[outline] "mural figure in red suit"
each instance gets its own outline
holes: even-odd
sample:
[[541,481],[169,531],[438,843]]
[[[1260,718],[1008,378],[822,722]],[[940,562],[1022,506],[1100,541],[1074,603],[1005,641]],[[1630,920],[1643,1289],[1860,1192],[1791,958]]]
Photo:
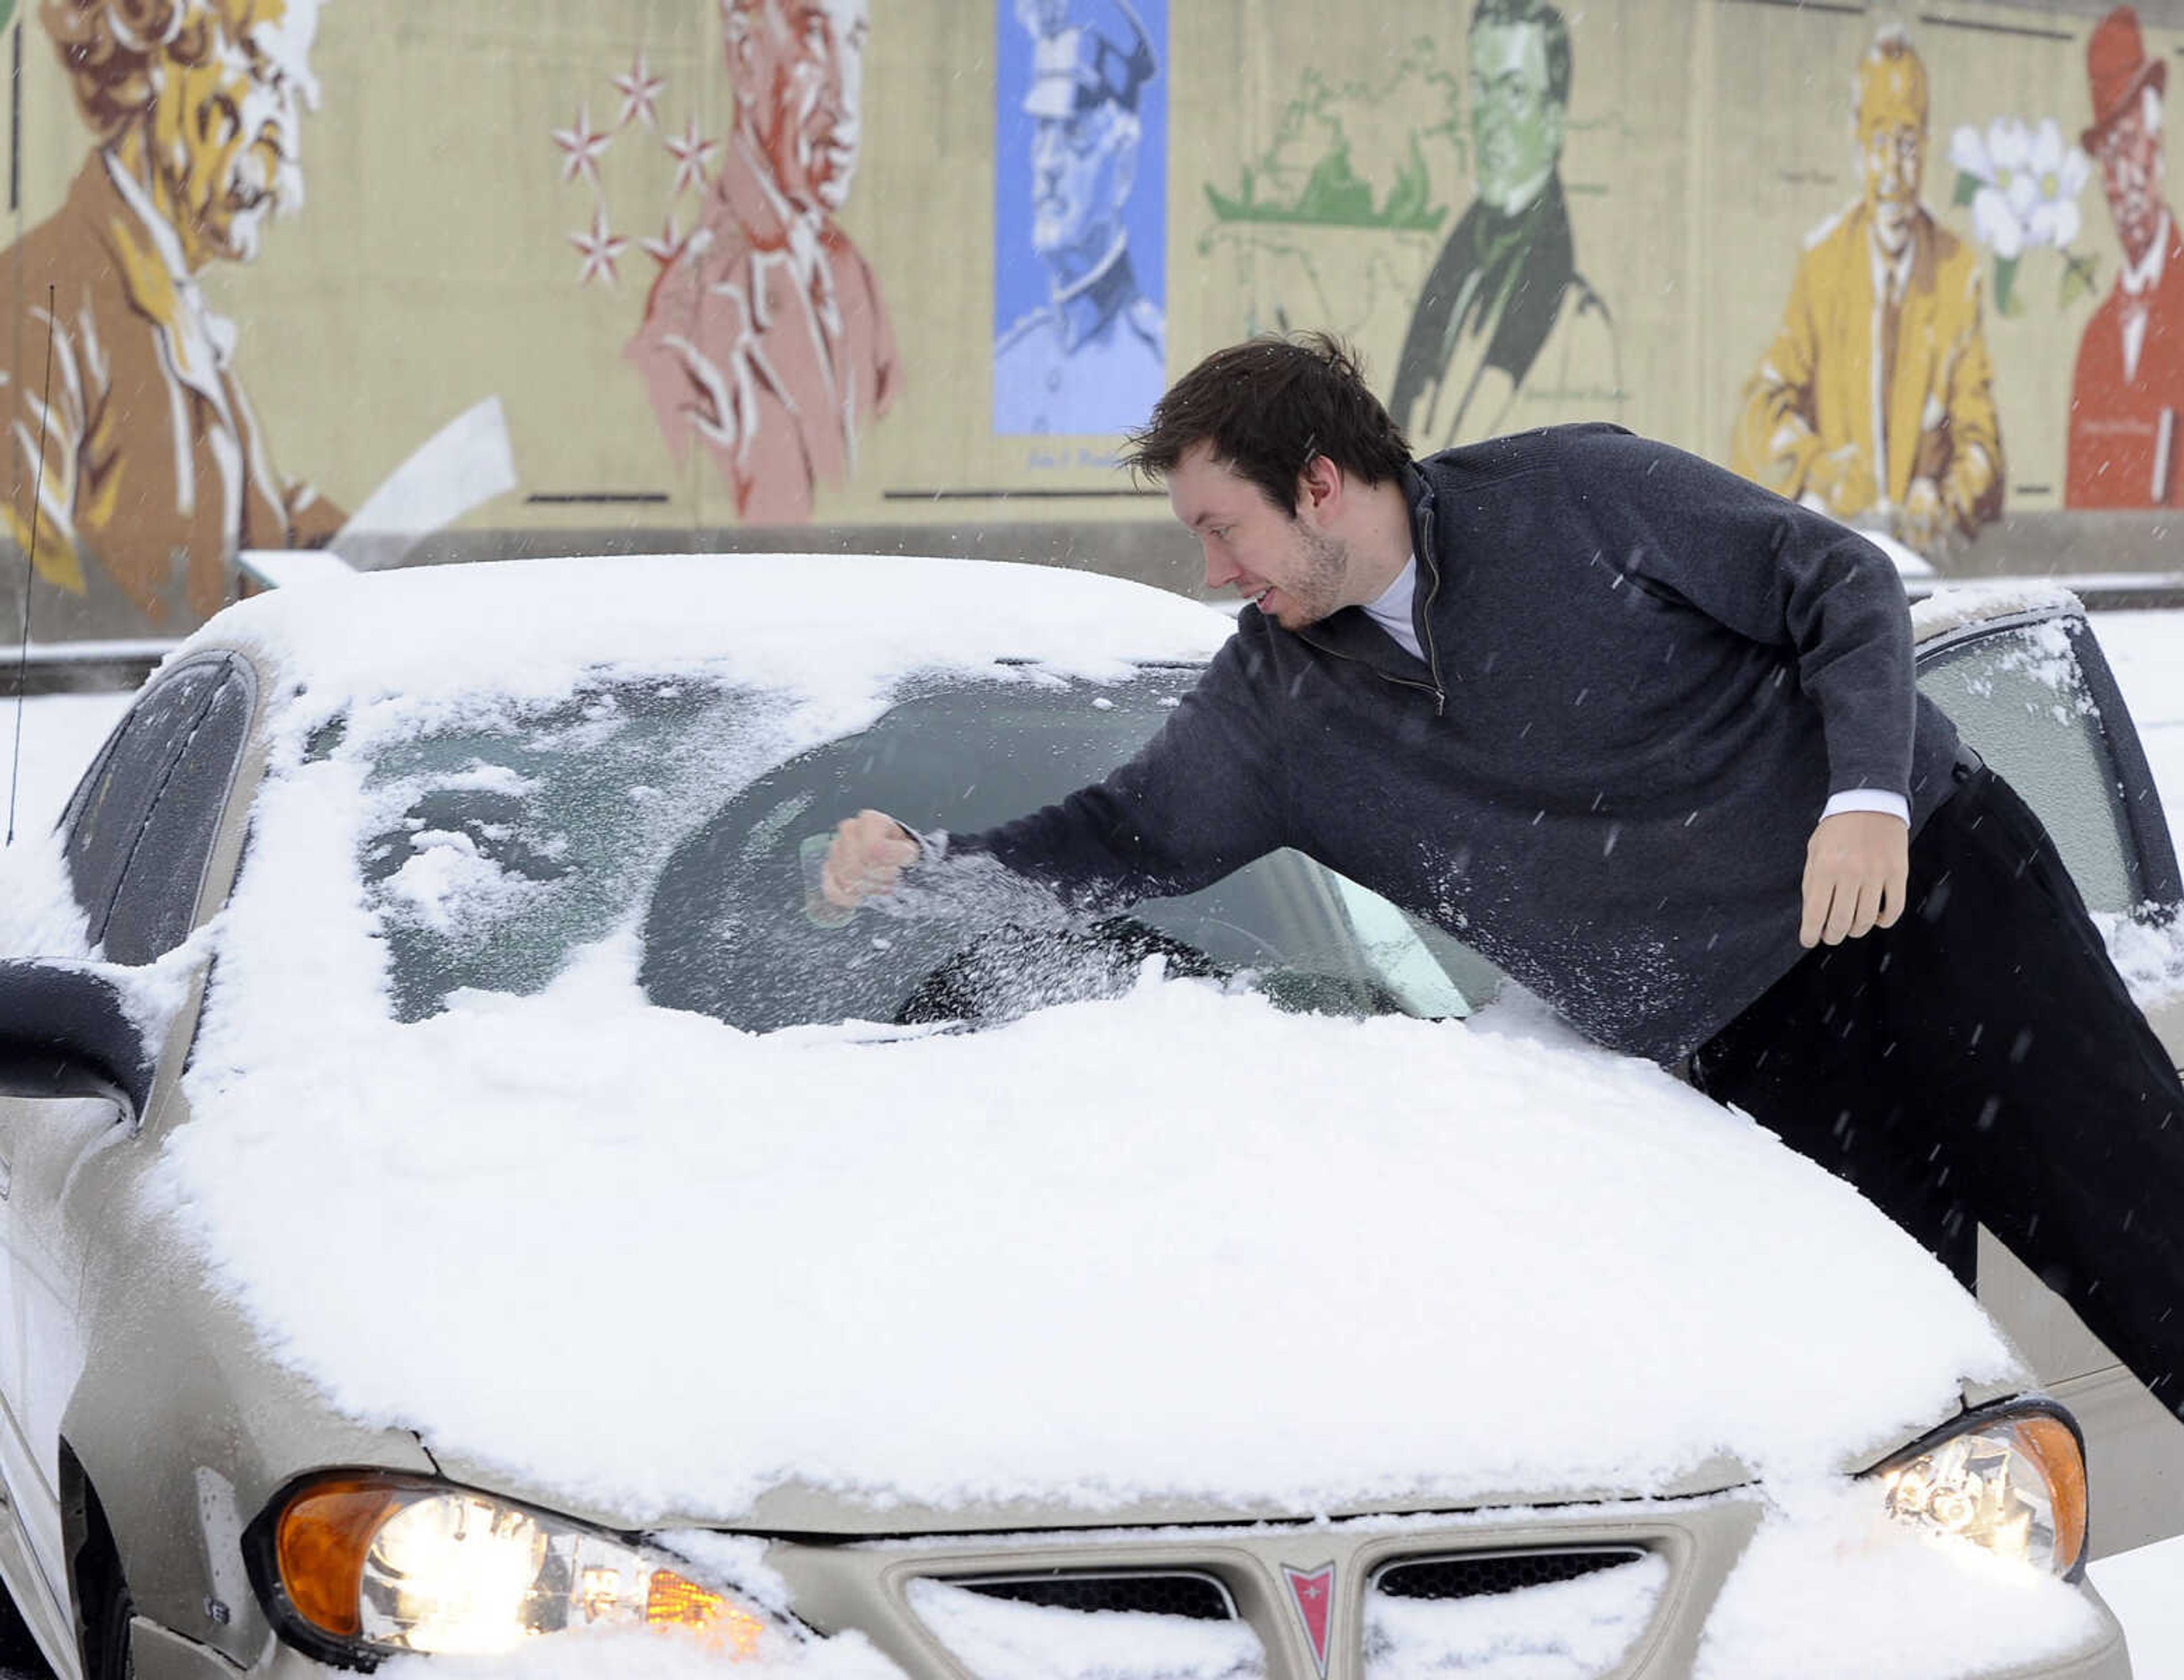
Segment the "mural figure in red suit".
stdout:
[[861,92],[870,0],[720,0],[727,63],[736,106],[733,131],[700,225],[655,283],[644,323],[625,353],[642,373],[671,453],[682,461],[696,439],[712,458],[744,520],[760,524],[807,522],[818,487],[838,487],[855,472],[860,433],[889,407],[900,376],[896,348],[876,275],[838,220],[855,172],[861,138]]
[[2076,364],[2069,435],[2065,503],[2073,508],[2141,508],[2184,504],[2179,458],[2184,428],[2184,245],[2165,199],[2163,124],[2166,65],[2147,54],[2135,11],[2120,6],[2102,20],[2088,43],[2088,67],[2094,120],[2082,142],[2098,164],[2121,247],[2121,267],[2116,283],[2084,330]]

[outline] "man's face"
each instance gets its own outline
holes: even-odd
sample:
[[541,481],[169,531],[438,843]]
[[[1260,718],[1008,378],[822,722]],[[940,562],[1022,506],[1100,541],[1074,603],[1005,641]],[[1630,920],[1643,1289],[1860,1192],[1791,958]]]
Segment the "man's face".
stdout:
[[1471,125],[1479,196],[1511,213],[1528,203],[1557,160],[1563,139],[1564,111],[1551,96],[1546,29],[1537,24],[1483,24],[1470,35]]
[[2160,130],[2161,96],[2147,88],[2098,137],[2094,148],[2109,204],[2127,258],[2137,261],[2158,237],[2164,194],[2164,161]]
[[308,66],[320,0],[211,0],[209,45],[201,63],[182,65],[170,59],[154,113],[155,159],[187,258],[194,269],[214,257],[247,262],[257,257],[267,216],[299,209],[304,194],[300,164],[300,115],[318,105],[319,87]]
[[1901,250],[1909,236],[1918,213],[1926,143],[1925,118],[1905,82],[1885,72],[1869,85],[1859,112],[1858,140],[1865,198],[1881,248],[1892,253]]
[[1042,259],[1079,250],[1096,258],[1112,242],[1133,183],[1138,129],[1134,117],[1112,102],[1102,102],[1065,118],[1037,118],[1032,147],[1033,212],[1032,245]]
[[1347,604],[1349,557],[1346,547],[1319,526],[1306,498],[1295,517],[1285,514],[1256,486],[1215,459],[1211,444],[1199,443],[1186,450],[1166,478],[1173,512],[1201,540],[1208,590],[1230,587],[1287,630],[1300,630]]
[[862,59],[868,33],[868,0],[760,0],[730,15],[730,68],[738,103],[738,121],[749,125],[782,192],[800,207],[832,213],[845,203],[856,168],[860,145]]

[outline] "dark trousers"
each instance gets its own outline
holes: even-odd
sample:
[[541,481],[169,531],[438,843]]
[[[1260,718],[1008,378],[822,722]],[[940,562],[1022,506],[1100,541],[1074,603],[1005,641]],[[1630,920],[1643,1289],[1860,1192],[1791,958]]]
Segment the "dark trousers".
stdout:
[[1911,847],[1907,910],[1893,927],[1814,951],[1693,1056],[1692,1080],[1708,1094],[1743,1109],[1793,1147],[1847,1179],[1971,1283],[1978,1223],[1983,1223],[2077,1310],[2091,1329],[2172,1410],[2184,1403],[2184,1089],[2162,1044],[2131,1001],[2043,826],[2008,784],[1985,769],[1959,766],[1955,794],[1931,815]]

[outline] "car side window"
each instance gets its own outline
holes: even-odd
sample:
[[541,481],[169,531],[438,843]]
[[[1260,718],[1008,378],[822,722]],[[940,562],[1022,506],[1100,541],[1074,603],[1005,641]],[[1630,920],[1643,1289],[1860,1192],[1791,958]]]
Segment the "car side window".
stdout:
[[2148,902],[2172,903],[2176,897],[2176,860],[2135,732],[2090,630],[2077,618],[2049,618],[2033,622],[2017,621],[1952,636],[1919,654],[1919,687],[1955,720],[1963,737],[2019,792],[2047,827],[2090,910],[2122,913]]
[[188,663],[162,679],[137,702],[76,792],[65,818],[65,858],[92,942],[103,943],[108,960],[129,965],[153,961],[187,936],[214,838],[241,754],[255,698],[254,681],[246,663],[221,654]]

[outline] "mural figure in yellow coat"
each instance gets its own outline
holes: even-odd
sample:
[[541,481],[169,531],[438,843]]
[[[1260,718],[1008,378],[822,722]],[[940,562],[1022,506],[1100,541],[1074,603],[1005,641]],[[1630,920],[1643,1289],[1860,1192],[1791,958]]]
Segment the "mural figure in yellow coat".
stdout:
[[1929,554],[1997,516],[2003,499],[2004,459],[1981,314],[1981,273],[1974,251],[1936,222],[1919,198],[1927,144],[1927,78],[1921,61],[1900,30],[1879,35],[1858,65],[1857,128],[1864,196],[1814,234],[1797,270],[1781,326],[1747,388],[1732,444],[1732,465],[1747,476],[1845,520],[1884,530]]

